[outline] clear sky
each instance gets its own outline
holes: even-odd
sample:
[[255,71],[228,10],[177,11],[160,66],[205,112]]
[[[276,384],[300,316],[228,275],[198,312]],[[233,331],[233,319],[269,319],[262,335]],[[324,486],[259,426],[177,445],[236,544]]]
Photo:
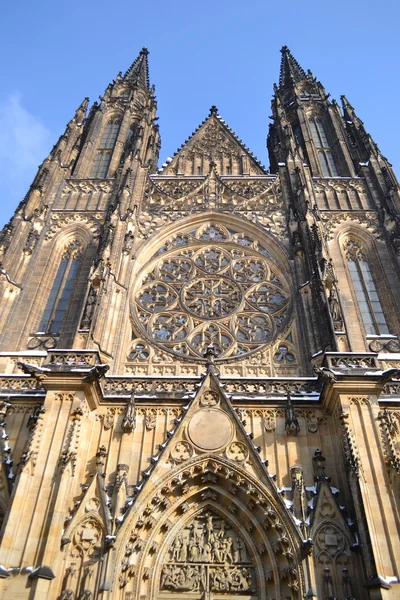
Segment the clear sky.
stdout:
[[268,130],[272,85],[279,79],[280,47],[287,44],[303,68],[312,70],[334,99],[345,93],[400,178],[400,120],[398,116],[400,41],[399,31],[400,11],[398,0],[338,0],[331,2],[316,0],[273,2],[266,0],[201,0],[140,1],[68,0],[22,0],[3,3],[0,16],[0,54],[2,58],[2,76],[0,84],[0,227],[7,221],[26,192],[40,164],[86,95],[93,103],[119,71],[125,71],[144,45],[150,50],[150,77],[156,88],[162,144],[160,163],[173,153],[207,115],[210,105],[216,104],[221,116],[264,164],[268,166],[265,138]]

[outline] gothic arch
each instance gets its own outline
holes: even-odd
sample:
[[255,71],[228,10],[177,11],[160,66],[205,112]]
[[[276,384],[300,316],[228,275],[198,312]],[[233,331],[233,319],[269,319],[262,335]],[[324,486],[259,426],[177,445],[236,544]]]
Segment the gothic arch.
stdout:
[[[183,529],[196,517],[203,515],[207,512],[225,520],[231,530],[243,540],[248,550],[251,567],[254,571],[254,584],[257,589],[251,597],[264,600],[268,597],[285,598],[300,598],[304,583],[300,556],[301,538],[292,518],[281,503],[276,491],[268,488],[243,468],[226,459],[210,454],[187,461],[159,481],[151,482],[140,492],[117,536],[117,543],[115,556],[113,589],[120,589],[120,600],[130,597],[125,592],[133,593],[133,597],[158,598],[162,564],[183,523]],[[233,569],[229,562],[226,566]],[[232,593],[234,589],[225,591]]]
[[263,228],[257,225],[245,220],[239,216],[226,213],[211,212],[192,214],[169,224],[164,225],[162,229],[150,236],[147,240],[138,250],[132,277],[135,278],[138,273],[146,263],[166,241],[179,234],[184,234],[192,229],[196,229],[208,223],[222,226],[228,229],[231,228],[252,238],[256,241],[270,249],[272,255],[282,269],[284,269],[287,275],[291,276],[292,270],[289,264],[289,253],[285,246]]
[[[101,571],[104,540],[104,525],[96,512],[90,511],[82,517],[68,534],[70,536],[68,545],[65,551],[63,571],[64,575],[61,585],[61,599],[67,599],[75,597],[94,597],[99,585],[99,579]],[[91,592],[91,595],[84,596],[85,591]]]
[[[47,259],[41,273],[41,280],[34,303],[34,309],[30,314],[30,316],[28,328],[29,332],[38,331],[39,323],[49,297],[54,280],[64,254],[68,252],[79,254],[81,263],[79,268],[67,311],[69,314],[71,310],[80,311],[80,300],[82,299],[86,289],[86,278],[81,275],[89,275],[90,266],[95,247],[92,243],[93,239],[93,234],[85,225],[77,223],[71,223],[52,238],[45,240],[42,249],[42,255]],[[29,345],[34,346],[36,342],[30,340]],[[73,332],[69,332],[70,337]],[[68,341],[72,342],[72,338]]]
[[[354,349],[366,350],[369,342],[365,340],[365,335],[386,334],[387,329],[383,321],[382,332],[376,324],[373,331],[369,331],[360,310],[359,299],[356,293],[350,272],[349,253],[345,246],[349,243],[358,247],[360,254],[370,270],[371,276],[377,296],[374,301],[379,302],[382,308],[378,308],[378,312],[382,310],[390,333],[396,333],[396,320],[392,318],[396,313],[396,307],[393,297],[393,293],[385,276],[386,268],[381,261],[382,256],[387,256],[387,251],[384,240],[378,239],[375,230],[371,231],[371,224],[361,219],[357,221],[344,220],[335,225],[332,231],[333,237],[329,243],[329,250],[337,273],[339,295],[345,308],[344,313],[349,320],[356,319],[360,322],[359,337],[353,336]],[[372,305],[370,305],[369,313],[373,316],[365,318],[374,318]],[[364,290],[364,295],[368,294]]]

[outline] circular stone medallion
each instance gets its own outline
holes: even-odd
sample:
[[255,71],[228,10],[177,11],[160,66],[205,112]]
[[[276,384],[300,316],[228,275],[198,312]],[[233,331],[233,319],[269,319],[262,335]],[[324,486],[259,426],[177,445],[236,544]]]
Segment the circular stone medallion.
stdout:
[[192,416],[188,429],[188,433],[191,440],[196,446],[205,451],[216,450],[226,445],[232,440],[233,430],[232,424],[228,416],[220,410],[209,408],[200,410]]

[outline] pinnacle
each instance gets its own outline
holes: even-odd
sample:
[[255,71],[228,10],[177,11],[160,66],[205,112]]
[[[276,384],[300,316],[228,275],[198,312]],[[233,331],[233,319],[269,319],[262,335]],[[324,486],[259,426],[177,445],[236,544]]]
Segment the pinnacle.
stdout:
[[148,90],[150,86],[149,80],[149,76],[148,57],[149,52],[147,48],[142,48],[139,54],[135,60],[131,65],[126,72],[123,77],[126,81],[130,83],[139,85]]
[[287,85],[291,85],[297,82],[308,78],[304,70],[293,56],[287,46],[283,46],[281,49],[282,56],[280,69],[280,73],[279,86],[283,87]]

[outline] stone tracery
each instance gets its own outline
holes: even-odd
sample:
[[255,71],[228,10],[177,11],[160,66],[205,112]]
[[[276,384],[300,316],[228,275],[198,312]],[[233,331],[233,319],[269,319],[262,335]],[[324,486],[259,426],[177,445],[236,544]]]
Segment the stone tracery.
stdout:
[[273,341],[287,325],[290,313],[290,296],[288,287],[274,263],[268,250],[246,235],[240,234],[218,225],[209,224],[187,233],[177,235],[158,250],[137,283],[133,311],[133,318],[140,333],[170,352],[196,359],[201,358],[206,346],[213,343],[218,358],[230,358],[257,350]]

